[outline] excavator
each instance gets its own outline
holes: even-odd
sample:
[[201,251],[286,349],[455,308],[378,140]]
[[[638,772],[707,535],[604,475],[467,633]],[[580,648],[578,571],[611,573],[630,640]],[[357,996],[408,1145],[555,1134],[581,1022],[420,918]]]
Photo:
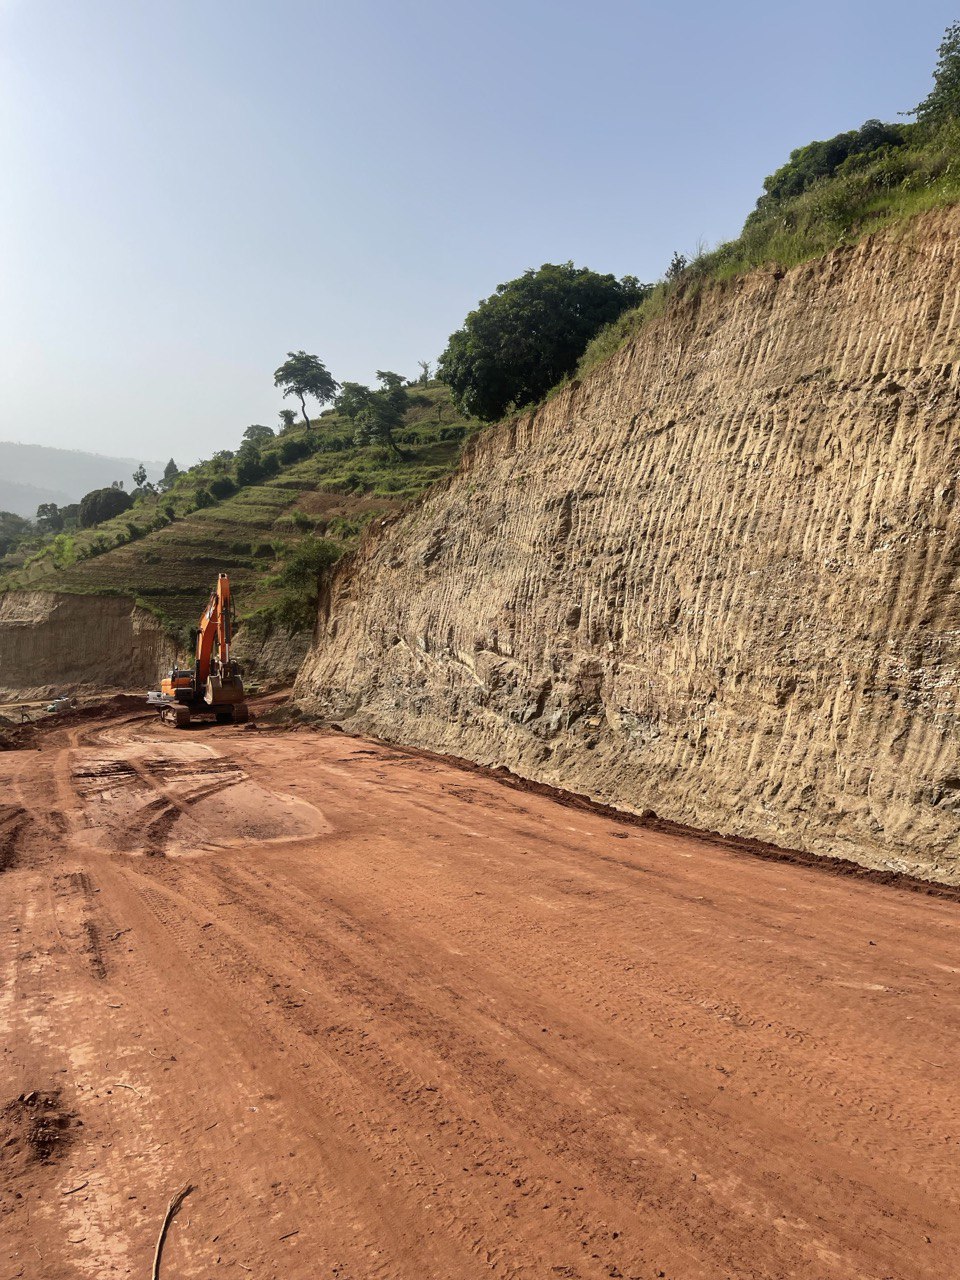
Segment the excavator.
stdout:
[[158,709],[162,720],[179,728],[189,727],[192,716],[214,716],[218,723],[244,723],[248,718],[240,665],[229,656],[233,621],[233,609],[228,575],[220,572],[216,586],[200,619],[196,645],[196,659],[192,668],[175,668],[162,680],[160,690],[147,692],[147,704]]

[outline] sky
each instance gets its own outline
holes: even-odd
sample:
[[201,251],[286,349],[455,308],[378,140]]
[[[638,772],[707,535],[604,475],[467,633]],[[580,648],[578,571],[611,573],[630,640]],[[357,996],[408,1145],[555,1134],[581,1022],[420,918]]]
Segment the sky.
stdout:
[[537,0],[353,0],[349,3],[261,0],[0,0],[0,439],[189,463],[236,444],[250,422],[275,426],[283,402],[271,376],[291,349],[318,354],[336,379],[371,383],[378,368],[416,376],[420,359],[434,361],[477,301],[532,266],[570,260],[598,271],[657,280],[677,250],[688,255],[736,235],[769,174],[803,143],[909,110],[928,93],[942,31],[960,15],[960,3],[808,0],[804,4]]

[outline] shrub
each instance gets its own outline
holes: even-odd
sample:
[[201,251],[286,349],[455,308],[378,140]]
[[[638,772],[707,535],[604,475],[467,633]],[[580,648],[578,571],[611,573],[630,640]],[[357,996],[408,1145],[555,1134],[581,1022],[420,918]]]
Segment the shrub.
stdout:
[[209,491],[216,499],[221,500],[232,495],[236,490],[236,485],[232,479],[228,476],[223,475],[215,477],[209,484]]
[[310,451],[310,446],[304,439],[286,438],[281,441],[279,452],[279,456],[284,465],[288,465],[309,455]]

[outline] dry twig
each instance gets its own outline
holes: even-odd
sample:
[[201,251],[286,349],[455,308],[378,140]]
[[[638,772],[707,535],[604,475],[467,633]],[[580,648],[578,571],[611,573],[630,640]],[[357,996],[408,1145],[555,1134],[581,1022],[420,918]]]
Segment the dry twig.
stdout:
[[159,1280],[160,1274],[160,1266],[163,1247],[170,1224],[178,1212],[185,1198],[195,1189],[193,1185],[188,1184],[169,1201],[164,1220],[162,1224],[157,1243],[154,1258],[152,1274],[152,1280]]

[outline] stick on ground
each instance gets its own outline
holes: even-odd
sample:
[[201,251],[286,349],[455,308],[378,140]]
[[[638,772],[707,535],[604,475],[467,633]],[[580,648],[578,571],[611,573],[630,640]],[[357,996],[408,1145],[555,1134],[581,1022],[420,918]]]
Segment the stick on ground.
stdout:
[[162,1251],[170,1224],[178,1212],[185,1198],[196,1188],[192,1185],[188,1184],[170,1200],[160,1231],[155,1252],[152,1273],[152,1280],[159,1280]]

